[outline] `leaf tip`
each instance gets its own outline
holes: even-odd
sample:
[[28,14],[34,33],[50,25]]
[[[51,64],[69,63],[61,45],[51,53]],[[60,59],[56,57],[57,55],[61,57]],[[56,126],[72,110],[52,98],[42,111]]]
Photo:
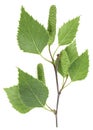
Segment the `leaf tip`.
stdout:
[[24,7],[22,5],[21,8],[21,12],[25,11]]
[[83,52],[71,65],[69,69],[69,73],[72,81],[82,80],[86,78],[88,73],[89,65],[89,59],[88,50],[87,50]]
[[3,89],[7,94],[7,88],[3,88]]
[[70,20],[65,23],[59,28],[58,35],[58,39],[59,45],[65,45],[69,44],[73,41],[76,36],[76,32],[77,34],[79,24],[80,16],[78,16]]
[[19,77],[18,75],[18,81],[20,76],[23,72],[20,68],[18,68],[16,69],[18,69],[18,73]]

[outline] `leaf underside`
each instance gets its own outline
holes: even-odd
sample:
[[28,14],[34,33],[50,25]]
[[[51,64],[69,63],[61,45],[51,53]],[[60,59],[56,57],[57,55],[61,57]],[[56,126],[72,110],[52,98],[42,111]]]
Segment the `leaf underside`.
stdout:
[[81,80],[85,78],[87,76],[89,64],[88,51],[87,50],[73,62],[69,69],[69,71],[70,77],[72,81]]
[[66,45],[72,42],[74,38],[75,38],[79,23],[79,18],[81,17],[77,17],[73,19],[64,24],[59,30],[58,35],[58,41],[59,45]]
[[34,78],[28,74],[19,69],[19,88],[20,96],[23,102],[26,106],[33,107],[43,107],[45,105],[47,97],[48,97],[48,91],[47,87],[43,84],[44,83]]
[[15,109],[21,113],[25,113],[29,112],[32,108],[25,105],[22,101],[20,97],[19,90],[18,86],[14,86],[9,88],[4,88],[4,89],[7,94],[9,100],[12,105]]
[[70,45],[66,47],[65,51],[66,51],[69,58],[71,65],[73,62],[74,61],[77,59],[78,55],[78,54],[76,46],[76,41],[74,40]]
[[40,54],[46,45],[47,45],[49,37],[48,38],[48,33],[44,27],[35,20],[34,21],[33,17],[28,14],[22,6],[21,13],[21,17],[19,23],[18,32],[17,37],[20,49],[21,49],[25,52],[33,53],[38,54]]

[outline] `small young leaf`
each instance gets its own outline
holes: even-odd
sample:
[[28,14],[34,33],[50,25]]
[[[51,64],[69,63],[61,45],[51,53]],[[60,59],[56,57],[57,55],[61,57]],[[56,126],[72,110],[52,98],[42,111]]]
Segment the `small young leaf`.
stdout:
[[69,58],[71,65],[75,59],[76,60],[77,57],[78,59],[78,54],[76,46],[76,41],[73,41],[70,45],[65,48],[67,49],[65,49]]
[[25,105],[33,108],[36,107],[43,107],[45,105],[47,97],[48,97],[48,90],[46,86],[41,81],[36,79],[28,74],[19,69],[19,88],[20,96],[22,100]]
[[69,73],[72,81],[82,80],[83,79],[87,76],[89,64],[88,51],[85,51],[82,55],[77,58],[72,64],[69,69]]
[[51,45],[54,41],[56,33],[56,6],[54,5],[53,4],[50,8],[48,22],[48,29],[47,29],[49,33],[49,39],[48,44]]
[[17,37],[20,49],[21,49],[25,52],[33,53],[38,54],[40,54],[46,45],[47,45],[49,37],[48,38],[48,33],[43,26],[39,24],[36,20],[32,19],[34,18],[28,14],[22,6],[21,13],[21,17],[19,23],[18,33]]
[[64,49],[60,54],[60,56],[58,64],[58,72],[64,77],[68,75],[68,69],[70,65],[70,62],[66,51]]
[[38,79],[44,83],[45,85],[45,81],[44,70],[43,65],[41,63],[37,65],[37,75]]
[[20,98],[20,96],[18,86],[14,86],[9,88],[4,88],[5,92],[6,92],[10,102],[15,109],[21,113],[26,113],[32,109],[32,108],[25,105]]
[[58,35],[58,39],[59,45],[65,45],[71,43],[73,40],[75,38],[79,23],[79,18],[81,17],[76,17],[76,18],[69,21],[62,26],[59,30]]

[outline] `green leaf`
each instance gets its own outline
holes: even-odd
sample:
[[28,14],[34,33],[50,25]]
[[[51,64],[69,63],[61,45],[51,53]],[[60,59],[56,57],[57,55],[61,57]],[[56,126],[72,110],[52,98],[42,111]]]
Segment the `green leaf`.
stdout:
[[45,81],[44,70],[43,66],[40,62],[37,66],[37,75],[38,79],[44,83],[45,85]]
[[45,85],[44,83],[39,80],[38,80],[26,73],[19,69],[19,88],[20,96],[23,102],[26,106],[33,107],[33,108],[36,107],[43,107],[45,105],[47,97],[48,97],[48,90],[46,86]]
[[72,81],[81,80],[85,78],[87,76],[89,64],[88,51],[87,50],[73,62],[69,69],[69,73]]
[[69,58],[71,64],[74,63],[72,62],[78,58],[78,54],[76,46],[76,42],[75,39],[72,43],[71,45],[70,43],[70,45],[65,48],[67,49],[65,49]]
[[5,88],[4,87],[5,92],[6,92],[10,102],[15,109],[21,113],[26,113],[31,110],[31,107],[26,106],[22,101],[20,98],[20,96],[18,86],[13,86],[15,87]]
[[72,42],[76,35],[77,29],[78,29],[79,21],[80,17],[77,17],[73,19],[64,24],[59,30],[58,35],[58,39],[59,45],[66,45]]
[[68,69],[70,65],[70,62],[66,51],[64,49],[60,54],[59,58],[58,67],[58,72],[64,77],[66,77],[68,74]]
[[54,42],[56,33],[56,6],[54,5],[53,4],[50,8],[49,12],[48,25],[48,29],[47,29],[49,33],[49,39],[48,44],[50,45]]
[[22,6],[21,13],[21,17],[19,23],[18,33],[17,37],[20,49],[21,49],[25,52],[27,52],[31,53],[40,54],[46,45],[47,45],[49,37],[48,38],[48,33],[42,25],[37,22],[37,21],[33,19],[33,17],[28,14]]

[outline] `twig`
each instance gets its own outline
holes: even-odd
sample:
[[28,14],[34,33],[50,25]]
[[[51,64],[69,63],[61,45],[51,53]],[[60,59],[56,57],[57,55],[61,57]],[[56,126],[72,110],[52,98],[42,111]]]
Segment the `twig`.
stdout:
[[72,82],[73,81],[70,82],[66,85],[65,85],[63,89],[70,85]]
[[64,81],[62,86],[60,90],[60,94],[62,91],[66,86],[65,85],[67,81],[68,77],[67,75],[65,80],[66,81]]
[[55,114],[56,110],[51,108],[50,106],[46,104],[46,106],[49,110]]
[[49,51],[52,61],[52,62],[54,69],[56,81],[57,93],[57,95],[56,108],[55,116],[56,120],[56,127],[58,127],[58,113],[59,99],[60,95],[59,86],[58,80],[57,67],[55,63],[54,64],[54,59],[51,53],[50,46],[49,47]]
[[59,48],[59,45],[54,52],[53,54],[53,58],[54,57],[56,53]]
[[41,57],[45,60],[50,63],[53,63],[51,61],[46,58],[42,55],[40,54]]

